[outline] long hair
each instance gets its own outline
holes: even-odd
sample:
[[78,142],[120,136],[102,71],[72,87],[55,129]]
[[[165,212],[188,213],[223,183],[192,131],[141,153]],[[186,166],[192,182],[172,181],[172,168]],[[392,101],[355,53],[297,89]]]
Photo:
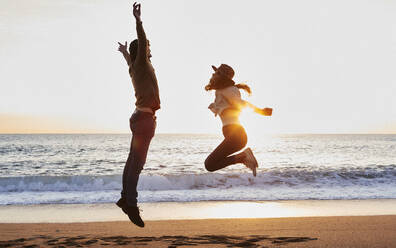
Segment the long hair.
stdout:
[[209,84],[206,85],[205,88],[206,91],[222,89],[231,86],[235,86],[239,89],[242,89],[246,91],[249,95],[251,94],[251,90],[249,86],[246,84],[241,84],[243,83],[237,84],[231,79],[222,75],[217,75],[219,76],[213,77],[211,78]]

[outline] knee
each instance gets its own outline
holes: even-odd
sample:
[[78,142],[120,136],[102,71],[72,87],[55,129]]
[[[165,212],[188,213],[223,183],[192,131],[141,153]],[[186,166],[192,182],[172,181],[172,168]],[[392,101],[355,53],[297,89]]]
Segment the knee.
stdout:
[[132,170],[134,173],[138,173],[138,174],[142,171],[144,167],[144,163],[143,163],[140,161],[133,161],[132,166],[131,165]]
[[247,142],[248,140],[246,135],[244,135],[240,141],[240,149],[243,149],[247,144]]
[[212,164],[214,164],[210,161],[212,160],[208,157],[205,161],[205,167],[207,171],[211,172],[215,171],[215,170]]
[[142,170],[143,170],[144,166],[145,163],[141,162],[136,164],[136,169],[139,174]]

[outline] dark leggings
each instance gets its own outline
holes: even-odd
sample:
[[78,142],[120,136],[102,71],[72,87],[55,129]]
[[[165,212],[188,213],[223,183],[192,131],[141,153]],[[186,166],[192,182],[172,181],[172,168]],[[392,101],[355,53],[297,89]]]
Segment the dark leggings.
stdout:
[[247,137],[246,133],[244,129],[241,125],[235,124],[231,124],[222,127],[224,128],[222,129],[224,137],[225,137],[221,144],[209,155],[205,161],[205,167],[208,171],[212,172],[226,167],[230,165],[243,162],[243,157],[234,155],[230,156],[230,155],[236,152],[241,150],[247,143]]

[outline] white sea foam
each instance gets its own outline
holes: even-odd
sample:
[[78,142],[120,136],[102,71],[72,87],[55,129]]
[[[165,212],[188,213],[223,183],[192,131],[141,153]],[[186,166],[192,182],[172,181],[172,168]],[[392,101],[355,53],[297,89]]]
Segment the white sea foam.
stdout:
[[[140,175],[138,189],[150,191],[206,189],[215,188],[221,189],[250,186],[249,187],[263,188],[283,186],[291,188],[300,187],[313,187],[318,188],[327,187],[335,185],[340,186],[364,186],[387,185],[396,185],[396,165],[383,166],[381,170],[367,168],[363,170],[342,168],[337,170],[332,170],[327,168],[323,168],[315,171],[303,169],[273,169],[262,171],[255,178],[249,173],[215,173],[166,175],[144,174]],[[0,177],[0,192],[57,192],[80,191],[94,191],[121,190],[122,185],[121,181],[122,175],[104,175],[94,176],[85,175],[81,176],[35,176],[13,177]]]
[[[213,200],[290,200],[313,199],[352,199],[375,198],[396,198],[395,166],[391,165],[383,168],[382,172],[369,170],[361,171],[357,170],[347,171],[343,169],[339,171],[331,171],[327,170],[321,171],[289,170],[268,170],[259,174],[256,178],[249,173],[214,173],[178,175],[153,175],[141,174],[138,187],[141,201],[190,201]],[[82,203],[111,202],[116,200],[122,187],[121,175],[101,176],[40,176],[0,178],[0,189],[1,197],[0,204],[27,204],[56,203]]]
[[[206,201],[251,201],[274,200],[307,200],[362,199],[385,199],[396,198],[396,187],[387,185],[378,185],[376,186],[353,186],[347,187],[337,186],[316,188],[304,187],[300,187],[292,188],[283,186],[275,187],[269,187],[265,189],[254,187],[236,187],[224,189],[177,190],[165,190],[159,191],[139,190],[138,202],[183,202]],[[10,192],[2,193],[0,200],[0,205],[29,204],[69,204],[92,203],[114,203],[119,199],[120,195],[119,190],[109,190],[105,191],[97,191],[39,192]]]

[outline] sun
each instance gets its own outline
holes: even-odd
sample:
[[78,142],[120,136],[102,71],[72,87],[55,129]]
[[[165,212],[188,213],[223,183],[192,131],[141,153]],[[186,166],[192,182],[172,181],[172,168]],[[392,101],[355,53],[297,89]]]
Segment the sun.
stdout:
[[275,131],[271,122],[273,118],[272,116],[268,117],[269,116],[263,116],[253,112],[251,109],[246,109],[241,113],[240,118],[241,124],[244,126],[249,136],[259,136],[278,133],[276,129]]

